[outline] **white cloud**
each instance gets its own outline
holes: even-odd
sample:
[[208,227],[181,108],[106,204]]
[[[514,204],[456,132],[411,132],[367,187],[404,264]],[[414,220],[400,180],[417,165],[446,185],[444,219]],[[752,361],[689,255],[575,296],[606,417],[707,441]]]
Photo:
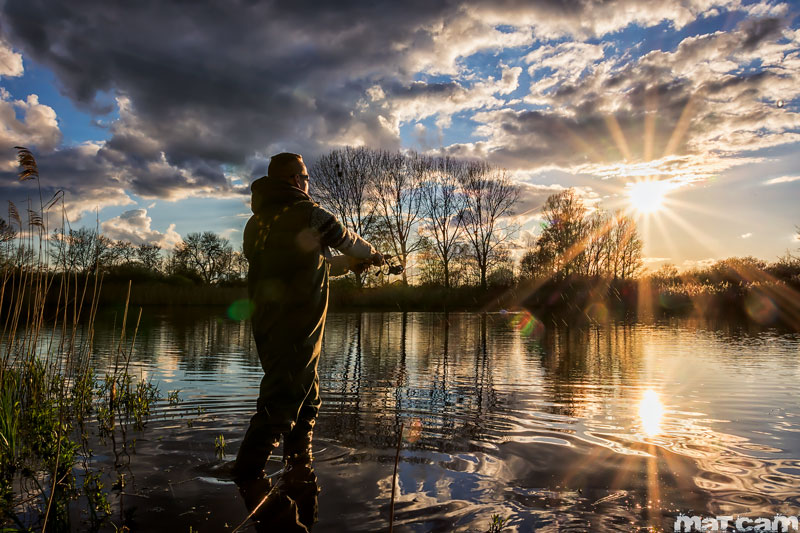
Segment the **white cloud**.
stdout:
[[[10,94],[4,89],[0,87],[0,154],[0,158],[8,158],[3,166],[8,170],[17,169],[13,157],[15,153],[12,147],[22,145],[40,152],[50,152],[61,142],[62,136],[58,123],[55,111],[50,107],[40,103],[37,95],[31,94],[24,100],[13,100]],[[22,111],[22,118],[17,118],[17,110]]]
[[683,261],[682,266],[682,270],[687,270],[696,268],[700,269],[710,267],[719,260],[715,258],[706,258],[704,259],[694,260],[688,259]]
[[508,95],[519,87],[519,78],[522,72],[521,67],[507,67],[502,68],[499,78],[489,77],[479,81],[467,77],[463,79],[455,78],[451,81],[439,83],[432,83],[417,81],[407,85],[395,85],[382,88],[378,86],[370,87],[358,104],[363,113],[378,112],[378,120],[384,130],[391,131],[395,136],[399,136],[400,124],[417,121],[436,116],[436,126],[443,130],[451,126],[452,115],[466,110],[493,109],[502,107],[506,102],[497,96]]
[[750,232],[740,235],[740,238],[743,239],[747,239],[751,237],[752,237],[753,233]]
[[669,261],[672,259],[668,257],[643,257],[642,260],[645,264],[649,264],[663,262]]
[[110,239],[128,241],[136,245],[144,243],[156,244],[165,249],[170,249],[183,239],[175,230],[175,224],[171,224],[165,232],[160,232],[151,228],[152,219],[148,215],[146,209],[135,209],[124,212],[120,215],[105,221],[101,224],[102,232]]
[[12,50],[9,45],[0,39],[0,77],[4,76],[9,77],[18,77],[23,75],[24,71],[22,55]]
[[767,180],[762,183],[765,185],[773,185],[787,183],[795,182],[800,180],[800,176],[783,176],[774,178]]

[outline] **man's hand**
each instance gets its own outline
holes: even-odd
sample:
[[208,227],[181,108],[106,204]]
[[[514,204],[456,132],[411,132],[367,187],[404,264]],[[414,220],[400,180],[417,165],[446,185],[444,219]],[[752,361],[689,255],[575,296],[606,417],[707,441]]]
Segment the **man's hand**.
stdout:
[[365,259],[348,257],[349,263],[348,268],[355,273],[360,274],[367,270],[371,266],[381,266],[385,264],[386,258],[383,254],[378,252]]
[[374,266],[383,266],[385,263],[388,256],[385,256],[379,252],[374,253],[369,259],[370,264]]

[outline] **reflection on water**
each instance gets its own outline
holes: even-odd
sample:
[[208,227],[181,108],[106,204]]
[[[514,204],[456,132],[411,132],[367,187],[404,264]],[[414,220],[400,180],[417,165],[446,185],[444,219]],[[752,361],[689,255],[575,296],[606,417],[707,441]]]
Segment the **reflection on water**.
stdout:
[[661,432],[661,423],[663,416],[663,405],[658,394],[653,389],[648,389],[644,391],[644,395],[639,404],[639,416],[643,432],[647,435],[651,437]]
[[[409,531],[486,530],[493,514],[511,518],[508,530],[630,530],[631,524],[669,528],[680,511],[690,515],[744,514],[768,516],[800,514],[800,335],[769,330],[753,331],[734,323],[702,324],[684,320],[653,324],[623,324],[577,329],[515,314],[366,313],[329,315],[320,366],[323,405],[315,434],[315,466],[321,488],[317,531],[386,529],[395,447],[401,422],[406,429],[397,484],[396,525]],[[150,428],[150,447],[139,445],[132,466],[156,464],[150,455],[169,453],[169,465],[213,456],[213,446],[196,444],[222,432],[235,451],[258,392],[261,370],[246,322],[233,322],[215,314],[161,313],[145,310],[131,367],[158,383],[163,393],[179,389],[183,402],[177,406],[162,403]],[[183,517],[183,527],[204,508],[202,488],[163,505],[192,505],[194,513]],[[225,522],[236,522],[235,511],[208,503],[209,515],[233,513]],[[117,335],[109,328],[97,332],[98,348]],[[179,473],[187,480],[185,489],[207,477]],[[140,511],[140,524],[162,519]],[[108,355],[99,349],[96,363],[101,367]],[[151,434],[167,435],[159,442]]]

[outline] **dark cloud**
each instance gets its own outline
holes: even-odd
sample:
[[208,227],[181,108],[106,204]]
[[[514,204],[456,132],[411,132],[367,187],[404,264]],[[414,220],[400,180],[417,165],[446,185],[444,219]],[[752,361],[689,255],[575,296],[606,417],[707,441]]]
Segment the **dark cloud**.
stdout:
[[[399,148],[398,123],[409,118],[396,106],[422,113],[441,105],[450,112],[497,107],[494,94],[507,94],[516,88],[520,70],[506,70],[496,86],[480,85],[481,80],[421,82],[418,75],[457,72],[459,59],[480,52],[533,44],[534,40],[567,35],[602,35],[635,23],[647,27],[667,20],[680,27],[720,1],[686,0],[667,6],[642,0],[545,2],[479,0],[456,3],[422,1],[256,2],[246,0],[191,2],[145,0],[127,3],[86,0],[54,3],[43,0],[6,0],[2,5],[1,34],[26,57],[54,71],[62,91],[78,105],[99,114],[107,111],[109,93],[118,98],[120,117],[109,126],[111,138],[96,151],[66,148],[43,159],[43,164],[74,164],[74,170],[62,167],[54,176],[77,175],[63,186],[81,197],[124,200],[126,191],[148,197],[175,198],[193,194],[234,195],[247,189],[235,186],[225,173],[234,168],[245,181],[262,173],[264,158],[279,151],[301,152],[309,159],[335,145],[360,144],[389,148]],[[590,78],[562,83],[549,95],[557,106],[545,112],[498,111],[484,116],[511,142],[492,152],[495,159],[517,165],[533,157],[553,162],[597,157],[591,151],[613,155],[618,148],[610,139],[604,117],[609,104],[601,86],[631,88],[628,100],[615,115],[629,139],[642,128],[643,108],[637,101],[649,89],[662,96],[659,118],[666,128],[673,127],[691,91],[679,84],[665,80],[652,83],[641,80],[644,69],[659,77],[670,70],[654,57],[652,62],[592,84]],[[744,49],[774,38],[781,24],[767,20],[740,29]],[[386,98],[368,98],[369,90],[380,86]],[[593,148],[574,148],[576,135]],[[559,108],[570,108],[572,115],[561,113]]]
[[742,48],[746,50],[752,50],[765,40],[772,39],[780,36],[781,31],[786,25],[786,20],[781,18],[763,18],[765,19],[746,20],[742,22],[741,28],[744,34],[744,38],[741,43]]

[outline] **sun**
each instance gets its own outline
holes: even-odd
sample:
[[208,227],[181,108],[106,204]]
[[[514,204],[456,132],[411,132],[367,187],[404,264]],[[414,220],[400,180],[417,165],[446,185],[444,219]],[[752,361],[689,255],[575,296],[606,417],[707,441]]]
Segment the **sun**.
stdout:
[[628,185],[627,192],[632,208],[643,214],[650,214],[655,213],[662,209],[666,192],[669,186],[667,181],[649,180],[644,180]]

